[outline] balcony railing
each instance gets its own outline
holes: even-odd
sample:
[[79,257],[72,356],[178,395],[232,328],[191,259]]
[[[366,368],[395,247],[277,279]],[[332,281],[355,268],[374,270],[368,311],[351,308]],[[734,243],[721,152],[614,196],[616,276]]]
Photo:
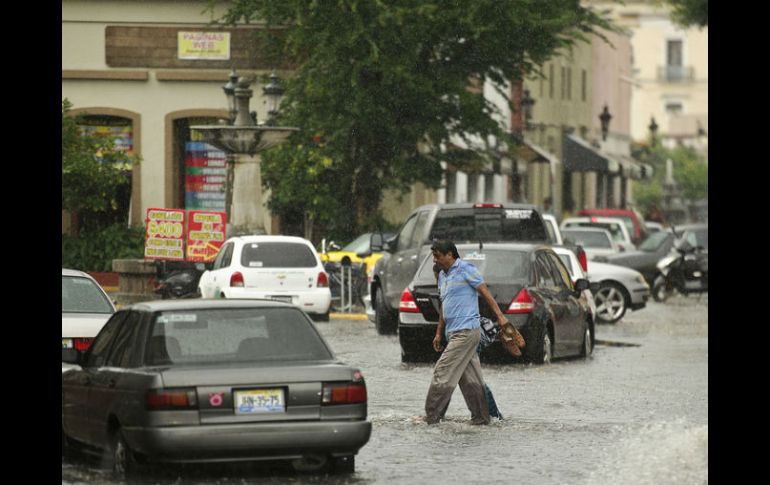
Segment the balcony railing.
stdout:
[[665,66],[659,67],[658,72],[658,79],[662,81],[671,82],[690,82],[694,80],[694,68],[691,66],[677,66],[669,65]]

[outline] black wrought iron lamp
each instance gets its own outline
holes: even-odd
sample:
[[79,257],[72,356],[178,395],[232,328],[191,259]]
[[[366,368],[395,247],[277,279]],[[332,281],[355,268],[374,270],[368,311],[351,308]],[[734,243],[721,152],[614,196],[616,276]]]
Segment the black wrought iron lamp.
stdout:
[[609,112],[607,104],[605,104],[602,112],[599,116],[601,126],[602,140],[604,141],[606,140],[609,128],[609,124],[611,120],[612,116]]
[[521,104],[524,116],[525,125],[525,129],[530,129],[530,122],[532,118],[532,110],[534,105],[536,101],[531,97],[528,89],[523,90],[523,95],[521,99]]
[[651,142],[652,146],[655,146],[657,142],[657,137],[658,125],[655,121],[654,117],[651,117],[651,121],[648,127],[651,134]]
[[280,83],[280,79],[274,70],[270,76],[270,83],[263,88],[263,92],[266,98],[268,118],[266,124],[271,125],[275,125],[275,118],[278,113],[281,98],[284,93],[284,89]]

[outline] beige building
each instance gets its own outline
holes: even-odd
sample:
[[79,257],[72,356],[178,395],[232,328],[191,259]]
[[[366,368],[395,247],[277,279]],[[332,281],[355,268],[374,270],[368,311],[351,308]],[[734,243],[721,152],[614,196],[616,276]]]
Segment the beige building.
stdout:
[[[142,158],[132,172],[132,192],[129,221],[133,224],[143,224],[147,208],[191,208],[223,210],[224,154],[202,146],[190,129],[190,125],[214,123],[228,116],[226,98],[222,89],[233,66],[244,76],[267,74],[275,67],[263,59],[250,36],[253,26],[220,29],[209,24],[211,15],[204,12],[208,1],[62,0],[62,96],[73,103],[74,113],[86,115],[86,121],[94,131],[116,136],[128,151]],[[267,195],[262,193],[258,163],[237,163],[233,201],[233,225],[270,232],[272,220],[264,205]],[[266,120],[266,107],[262,94],[262,84],[253,83],[251,106],[260,121]],[[63,213],[63,232],[67,229],[68,217]],[[244,157],[238,162],[255,162],[254,158]]]

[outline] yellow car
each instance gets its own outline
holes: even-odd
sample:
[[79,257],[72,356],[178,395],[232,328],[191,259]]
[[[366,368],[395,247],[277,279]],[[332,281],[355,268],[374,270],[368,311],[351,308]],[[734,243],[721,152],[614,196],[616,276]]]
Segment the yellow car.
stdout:
[[[324,252],[322,251],[318,252],[322,262],[341,262],[344,256],[349,256],[351,263],[364,263],[364,271],[367,275],[369,270],[373,267],[376,261],[382,256],[382,252],[375,252],[364,258],[358,256],[359,253],[367,253],[371,250],[369,248],[371,233],[364,233],[342,248],[338,250]],[[393,235],[389,234],[384,234],[386,239]]]

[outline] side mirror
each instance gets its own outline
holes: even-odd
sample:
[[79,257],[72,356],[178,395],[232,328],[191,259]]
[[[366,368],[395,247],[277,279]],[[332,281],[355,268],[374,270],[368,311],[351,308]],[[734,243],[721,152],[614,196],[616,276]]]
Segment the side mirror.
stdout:
[[583,278],[579,278],[575,283],[575,292],[578,293],[578,294],[587,289],[590,289],[590,283],[587,279]]
[[73,348],[62,348],[62,362],[72,364],[80,365],[81,357],[82,353]]
[[373,252],[383,251],[384,247],[384,239],[382,233],[373,233],[370,238],[370,250]]

